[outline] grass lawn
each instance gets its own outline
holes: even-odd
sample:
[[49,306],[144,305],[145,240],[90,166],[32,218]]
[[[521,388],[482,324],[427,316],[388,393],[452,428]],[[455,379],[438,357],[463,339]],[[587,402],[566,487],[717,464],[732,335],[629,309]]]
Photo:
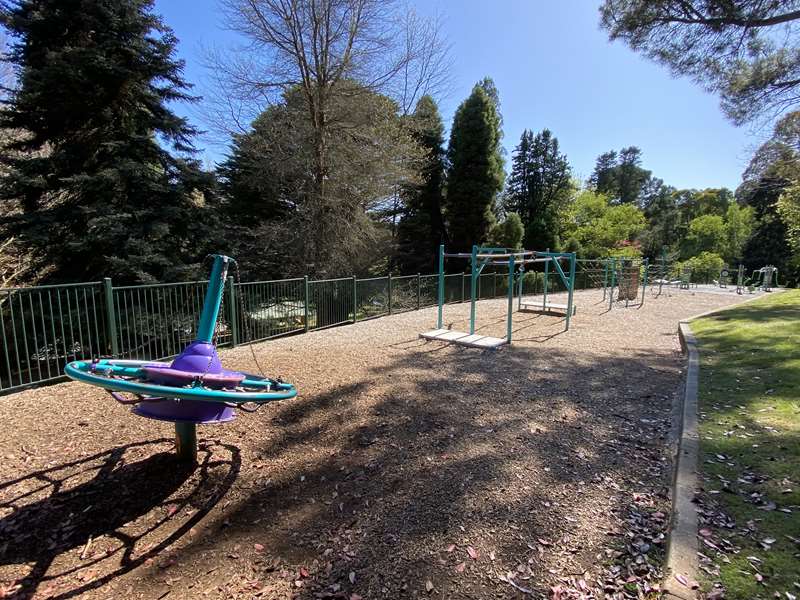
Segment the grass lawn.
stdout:
[[701,467],[704,492],[701,498],[700,531],[701,551],[708,559],[701,559],[701,566],[708,576],[706,585],[709,590],[717,583],[711,597],[721,597],[720,583],[727,599],[781,598],[787,600],[800,596],[800,289],[772,295],[691,323],[700,345],[700,398]]

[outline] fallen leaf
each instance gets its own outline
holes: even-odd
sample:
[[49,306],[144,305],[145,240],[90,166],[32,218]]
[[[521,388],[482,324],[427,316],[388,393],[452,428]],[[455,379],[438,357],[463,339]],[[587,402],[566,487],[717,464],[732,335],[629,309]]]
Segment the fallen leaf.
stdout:
[[351,571],[349,574],[349,580],[351,584],[354,584],[355,582],[356,576],[355,572]]
[[462,562],[455,566],[455,571],[459,573],[462,573],[465,569],[466,563],[464,562]]
[[305,578],[309,577],[309,573],[307,569],[305,567],[301,567],[299,571],[300,575]]
[[479,552],[474,548],[470,546],[468,546],[466,550],[468,554],[473,560],[477,560],[479,556]]
[[261,544],[259,543],[255,543],[254,546],[254,548],[256,552],[260,552],[264,551],[265,547]]
[[429,593],[434,589],[434,587],[433,583],[429,580],[427,580],[425,584],[426,591]]
[[453,552],[456,546],[454,545],[456,544],[449,544],[451,545],[447,546],[446,550],[448,553]]

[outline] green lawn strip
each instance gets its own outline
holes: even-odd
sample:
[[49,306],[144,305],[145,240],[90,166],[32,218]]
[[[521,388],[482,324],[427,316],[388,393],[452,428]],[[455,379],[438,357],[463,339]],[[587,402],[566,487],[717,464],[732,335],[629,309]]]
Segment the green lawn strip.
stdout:
[[[719,566],[719,576],[711,575],[705,583],[708,590],[715,581],[721,583],[728,599],[785,598],[800,597],[800,524],[800,289],[774,295],[692,322],[691,327],[699,342],[700,358],[700,405],[701,469],[705,494],[702,504],[713,513],[701,516],[701,536],[724,551],[719,553],[707,544],[701,543],[701,551],[713,559],[713,565],[704,565],[714,572]],[[718,508],[721,514],[714,517],[713,508]]]

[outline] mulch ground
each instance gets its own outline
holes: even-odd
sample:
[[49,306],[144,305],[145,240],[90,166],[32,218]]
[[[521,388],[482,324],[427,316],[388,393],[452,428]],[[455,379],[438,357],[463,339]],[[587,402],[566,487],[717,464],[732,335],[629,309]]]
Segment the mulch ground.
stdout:
[[[188,472],[174,462],[171,425],[135,417],[100,390],[77,382],[35,389],[0,398],[0,459],[0,598],[360,598],[634,598],[657,593],[669,510],[672,411],[684,365],[676,335],[678,319],[743,300],[735,295],[678,292],[647,298],[644,306],[608,310],[598,291],[577,293],[578,313],[566,334],[560,317],[515,313],[513,346],[490,352],[419,340],[418,333],[435,327],[435,308],[257,344],[253,350],[267,373],[297,384],[297,399],[272,404],[223,426],[200,428],[200,466]],[[505,300],[478,303],[480,333],[501,336],[505,333]],[[228,368],[256,370],[249,347],[221,352]],[[445,324],[464,331],[469,305],[446,306]]]

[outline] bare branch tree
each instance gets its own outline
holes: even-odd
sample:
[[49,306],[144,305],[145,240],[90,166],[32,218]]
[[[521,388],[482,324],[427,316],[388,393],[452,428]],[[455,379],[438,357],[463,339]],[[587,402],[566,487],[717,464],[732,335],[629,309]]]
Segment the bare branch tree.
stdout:
[[336,219],[348,219],[351,215],[343,214],[334,197],[329,197],[326,184],[330,174],[328,153],[331,135],[342,135],[348,124],[333,122],[331,108],[335,99],[348,94],[383,92],[395,98],[401,111],[408,112],[421,94],[432,92],[447,84],[448,46],[440,33],[439,21],[426,21],[403,7],[397,0],[221,0],[228,27],[243,35],[248,43],[233,54],[217,54],[213,63],[215,76],[220,79],[218,89],[225,90],[226,99],[216,104],[228,112],[224,119],[242,126],[241,118],[259,112],[291,90],[301,90],[312,133],[311,190],[312,220],[315,224],[314,238],[308,240],[311,261],[321,265],[328,239],[336,229],[328,225]]

